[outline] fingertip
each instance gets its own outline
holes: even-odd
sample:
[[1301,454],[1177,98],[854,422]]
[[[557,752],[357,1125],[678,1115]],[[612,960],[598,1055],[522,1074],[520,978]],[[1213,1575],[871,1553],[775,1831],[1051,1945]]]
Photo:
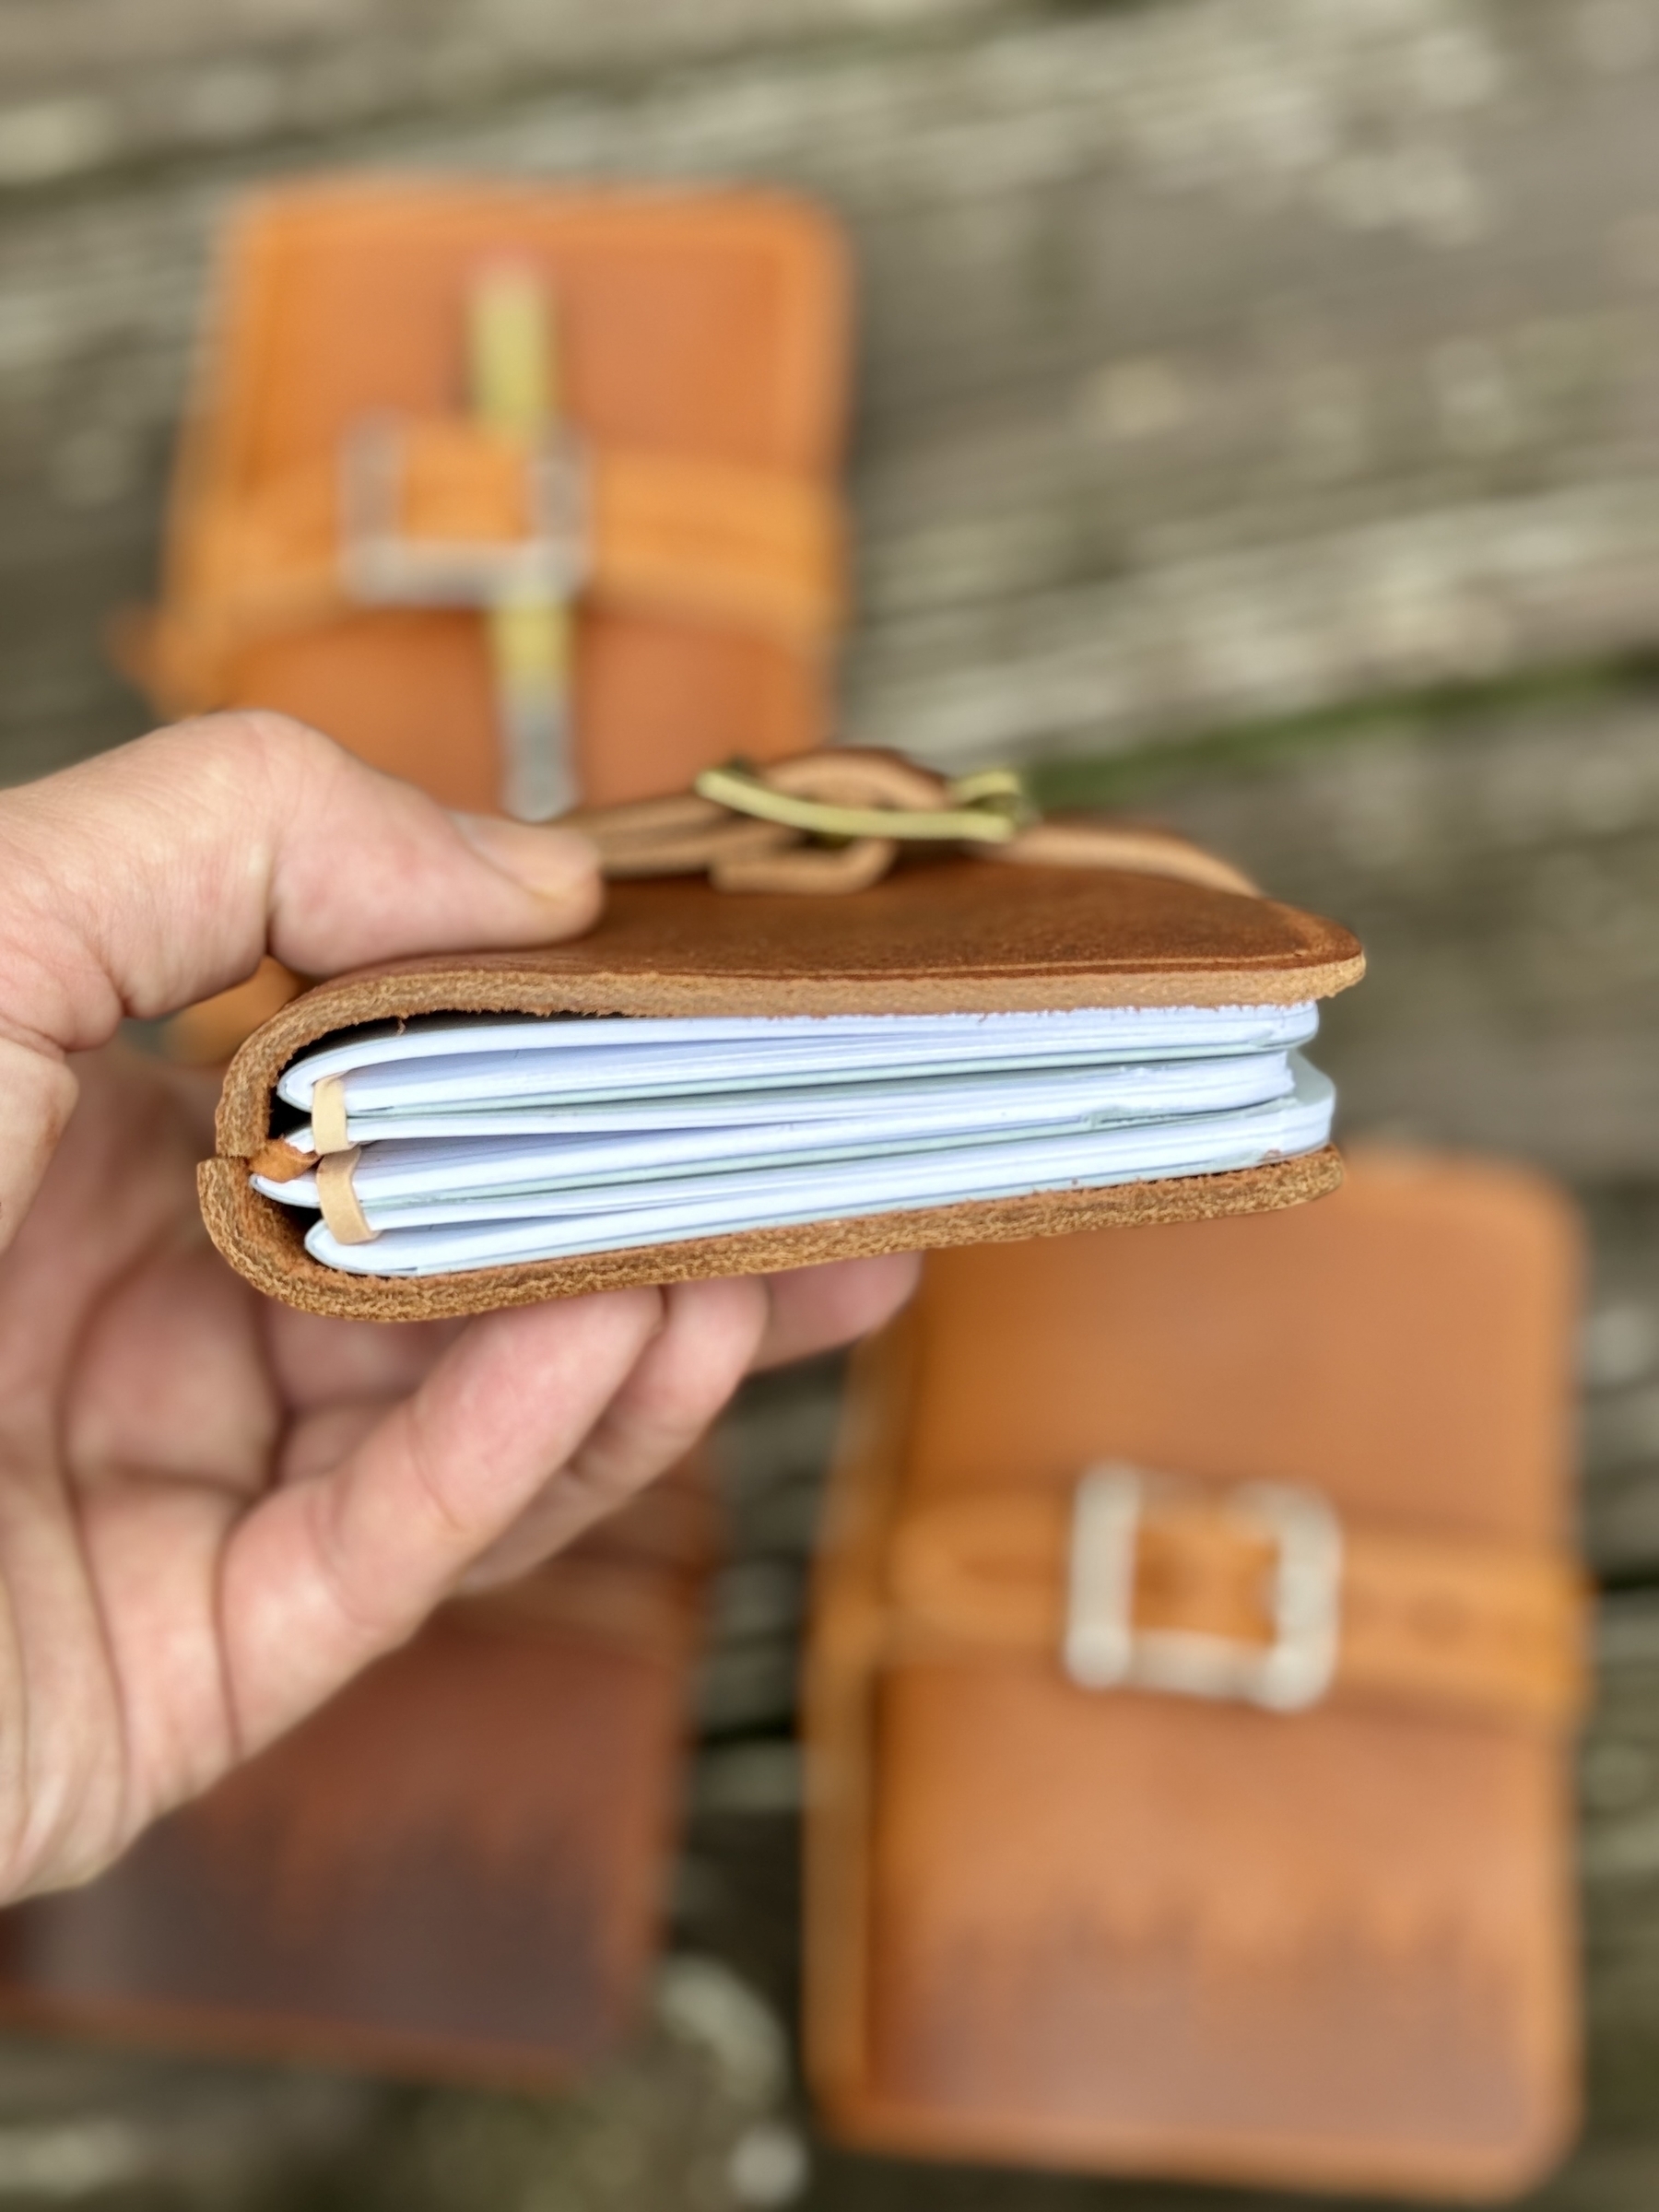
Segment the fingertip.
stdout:
[[897,1253],[845,1263],[847,1276],[841,1291],[852,1324],[851,1334],[863,1335],[885,1324],[912,1299],[920,1284],[924,1256],[918,1253]]
[[900,1253],[831,1263],[771,1277],[772,1321],[754,1363],[759,1367],[777,1365],[846,1343],[885,1325],[913,1295],[920,1278],[922,1262],[920,1254]]
[[548,905],[558,916],[558,926],[572,930],[586,926],[597,914],[602,896],[598,849],[579,832],[552,824],[532,824],[505,818],[454,812],[449,817],[470,847],[494,869]]

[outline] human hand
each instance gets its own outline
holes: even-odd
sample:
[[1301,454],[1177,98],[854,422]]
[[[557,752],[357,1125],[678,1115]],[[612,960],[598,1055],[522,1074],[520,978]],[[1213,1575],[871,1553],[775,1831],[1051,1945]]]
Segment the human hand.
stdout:
[[406,953],[539,943],[582,928],[600,902],[591,852],[566,832],[458,818],[281,717],[228,714],[181,726],[0,798],[0,1900],[89,1877],[161,1811],[205,1788],[412,1632],[446,1594],[524,1571],[622,1501],[687,1450],[747,1369],[822,1348],[879,1323],[907,1295],[914,1271],[903,1259],[849,1263],[774,1277],[609,1293],[447,1324],[326,1322],[265,1301],[232,1275],[206,1241],[194,1198],[194,1162],[211,1147],[212,1084],[112,1043],[123,1016],[157,1018],[239,982],[267,952],[314,976]]

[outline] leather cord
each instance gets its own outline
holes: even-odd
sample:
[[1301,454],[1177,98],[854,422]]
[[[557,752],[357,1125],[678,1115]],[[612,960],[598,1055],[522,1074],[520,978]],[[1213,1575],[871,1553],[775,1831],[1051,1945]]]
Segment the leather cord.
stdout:
[[1251,898],[1261,894],[1243,873],[1176,835],[1150,826],[1077,817],[1050,821],[1038,818],[1017,777],[1002,771],[952,782],[891,751],[837,747],[753,768],[738,766],[705,771],[688,793],[607,807],[579,808],[560,819],[596,844],[605,875],[615,879],[706,874],[716,888],[728,891],[844,893],[866,888],[888,873],[907,843],[945,846],[1018,865],[1113,869],[1161,877]]

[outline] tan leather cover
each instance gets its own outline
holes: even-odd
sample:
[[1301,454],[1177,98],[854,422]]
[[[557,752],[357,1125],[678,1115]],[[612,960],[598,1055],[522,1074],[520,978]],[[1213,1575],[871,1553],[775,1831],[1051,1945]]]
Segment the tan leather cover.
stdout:
[[[859,1358],[821,1559],[808,1662],[808,2038],[811,2077],[833,2131],[854,2143],[924,2153],[1385,2193],[1500,2196],[1535,2178],[1561,2148],[1575,2118],[1577,2036],[1568,1724],[1581,1684],[1569,1542],[1571,1381],[1579,1250],[1565,1205],[1530,1175],[1493,1167],[1361,1153],[1328,1204],[1293,1212],[933,1256],[912,1313]],[[1323,1700],[1293,1713],[1144,1688],[1082,1688],[1061,1668],[1065,1529],[1077,1478],[1097,1462],[1124,1461],[1198,1485],[1147,1522],[1135,1582],[1135,1625],[1265,1637],[1241,1619],[1237,1558],[1218,1579],[1201,1528],[1241,1483],[1291,1483],[1323,1494],[1341,1516],[1347,1547],[1336,1677]]]
[[249,1162],[273,1134],[274,1087],[284,1066],[310,1042],[359,1024],[431,1012],[765,1015],[1021,1010],[1100,1006],[1282,1004],[1327,995],[1359,979],[1364,958],[1341,925],[1284,905],[1163,877],[1068,867],[999,868],[971,858],[907,861],[886,880],[848,897],[724,893],[696,881],[612,884],[602,921],[586,937],[531,953],[413,959],[322,986],[286,1006],[246,1041],[228,1069],[218,1121],[217,1157],[199,1171],[203,1214],[218,1250],[263,1291],[314,1312],[386,1319],[453,1314],[623,1285],[770,1271],[846,1256],[1047,1234],[1108,1221],[1159,1221],[1293,1204],[1335,1187],[1341,1168],[1331,1149],[1241,1171],[888,1214],[418,1279],[375,1279],[328,1269],[304,1253],[300,1218],[250,1188]]
[[454,806],[495,809],[502,782],[484,626],[466,609],[352,606],[340,583],[343,442],[368,418],[395,418],[404,445],[402,526],[414,535],[512,539],[526,529],[522,465],[506,444],[465,419],[465,299],[477,272],[507,258],[545,274],[557,313],[564,414],[587,454],[588,561],[575,642],[575,723],[582,794],[599,804],[680,788],[699,767],[739,752],[762,760],[817,744],[825,733],[827,647],[841,616],[842,547],[836,484],[845,406],[848,297],[844,254],[829,220],[802,204],[763,193],[567,192],[524,184],[342,179],[269,191],[249,204],[229,230],[194,405],[175,480],[159,619],[134,648],[139,672],[168,712],[253,704],[290,712]]
[[0,1917],[0,2010],[14,2018],[215,2049],[326,2061],[421,2077],[547,2088],[599,2057],[630,2024],[655,1941],[677,1798],[687,1691],[712,1531],[702,1477],[687,1466],[522,1584],[449,1606],[408,1646],[380,1662],[322,1711],[212,1792],[150,1830],[117,1866],[88,1888],[36,1900]]

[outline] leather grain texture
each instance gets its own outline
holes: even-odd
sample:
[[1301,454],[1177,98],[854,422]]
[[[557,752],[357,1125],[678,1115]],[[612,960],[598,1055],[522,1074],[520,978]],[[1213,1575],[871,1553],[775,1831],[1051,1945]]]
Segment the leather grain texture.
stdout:
[[827,643],[841,592],[837,481],[845,406],[849,284],[841,242],[828,220],[802,203],[761,193],[561,192],[531,185],[409,179],[311,182],[260,194],[228,231],[195,399],[175,479],[160,618],[151,643],[151,686],[169,711],[253,704],[289,712],[454,806],[494,810],[502,782],[484,626],[467,609],[344,606],[333,577],[340,535],[335,503],[342,441],[367,418],[393,416],[413,428],[413,496],[443,532],[500,526],[500,486],[466,455],[446,512],[442,469],[427,498],[425,449],[466,437],[466,292],[482,267],[509,260],[544,276],[557,314],[563,416],[594,449],[593,575],[577,618],[574,705],[582,789],[596,804],[681,788],[700,766],[738,752],[766,759],[820,742],[827,719]]
[[709,1500],[697,1469],[686,1466],[523,1584],[445,1608],[412,1643],[379,1662],[327,1706],[207,1794],[151,1829],[120,1864],[88,1887],[27,1902],[0,1919],[0,2009],[10,2017],[190,2046],[334,2063],[419,2077],[549,2088],[594,2062],[627,2030],[655,1945],[665,1856],[675,1823],[686,1698],[711,1538]]
[[893,1649],[895,1532],[910,1515],[1023,1493],[1053,1508],[1091,1464],[1115,1458],[1214,1488],[1266,1480],[1319,1489],[1359,1531],[1559,1564],[1567,1559],[1576,1233],[1557,1195],[1518,1171],[1360,1153],[1341,1192],[1317,1208],[933,1256],[913,1311],[860,1359],[831,1496],[809,1652],[808,2029],[810,2075],[834,2131],[853,2142],[933,2154],[1395,2194],[1501,2197],[1535,2180],[1563,2147],[1576,2114],[1577,2038],[1569,1744],[1559,1720],[1393,1691],[1359,1670],[1303,1713],[1070,1682],[1054,1647],[947,1653]]
[[385,1319],[453,1314],[626,1284],[764,1271],[893,1250],[1045,1235],[1105,1222],[1166,1220],[1300,1202],[1333,1188],[1341,1170],[1330,1150],[1244,1171],[916,1210],[426,1279],[375,1279],[324,1268],[305,1255],[296,1213],[250,1189],[247,1163],[273,1134],[274,1087],[287,1063],[314,1041],[365,1024],[436,1011],[641,1015],[948,1012],[1111,1006],[1275,1004],[1323,996],[1358,979],[1364,963],[1358,943],[1341,925],[1274,902],[1169,879],[1107,870],[988,867],[970,857],[908,862],[882,882],[848,898],[725,893],[686,880],[612,885],[600,924],[586,937],[531,953],[411,960],[325,984],[286,1006],[244,1044],[228,1069],[218,1119],[218,1157],[200,1171],[203,1212],[218,1250],[262,1290],[313,1311]]

